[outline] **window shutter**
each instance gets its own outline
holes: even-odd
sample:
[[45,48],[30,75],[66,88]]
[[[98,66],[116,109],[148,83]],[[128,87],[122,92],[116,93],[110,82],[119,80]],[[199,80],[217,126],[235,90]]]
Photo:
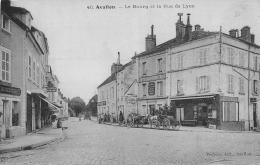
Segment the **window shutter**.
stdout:
[[207,90],[210,90],[210,77],[208,75],[206,79],[208,80],[206,80],[207,82]]
[[196,77],[196,91],[199,92],[199,77]]

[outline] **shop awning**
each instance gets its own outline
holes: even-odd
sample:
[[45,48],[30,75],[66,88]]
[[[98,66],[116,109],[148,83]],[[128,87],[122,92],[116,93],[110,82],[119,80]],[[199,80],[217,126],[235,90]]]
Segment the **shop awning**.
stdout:
[[48,103],[50,110],[54,112],[59,112],[59,107],[55,105],[48,100],[40,96],[39,97],[47,103]]
[[176,97],[169,99],[172,100],[181,100],[196,99],[211,98],[215,97],[215,95],[199,95],[195,96],[190,96]]

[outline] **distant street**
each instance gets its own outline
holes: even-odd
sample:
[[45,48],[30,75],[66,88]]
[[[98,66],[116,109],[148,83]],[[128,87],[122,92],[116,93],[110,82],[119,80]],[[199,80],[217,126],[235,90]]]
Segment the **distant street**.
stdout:
[[74,164],[105,165],[150,165],[183,164],[260,164],[260,133],[249,132],[236,133],[224,132],[226,133],[195,131],[170,131],[147,129],[131,128],[121,127],[99,124],[93,121],[89,121],[85,120],[79,121],[75,119],[70,119],[68,131],[66,130],[67,137],[64,141],[47,145],[37,149],[0,155],[1,160],[0,164],[52,164],[69,165]]

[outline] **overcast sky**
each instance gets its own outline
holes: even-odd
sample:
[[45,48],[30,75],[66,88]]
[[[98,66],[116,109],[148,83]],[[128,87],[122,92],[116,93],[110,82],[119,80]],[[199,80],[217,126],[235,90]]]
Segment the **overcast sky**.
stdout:
[[[139,53],[143,51],[145,47],[145,37],[150,31],[150,26],[154,23],[157,42],[159,44],[175,37],[175,23],[178,19],[177,12],[184,12],[184,20],[186,24],[186,14],[191,12],[191,25],[199,24],[207,31],[218,31],[221,25],[223,30],[227,34],[230,29],[235,28],[240,29],[245,25],[251,26],[251,32],[255,34],[256,42],[260,46],[260,1],[258,0],[190,0],[142,0],[90,0],[13,0],[12,5],[24,7],[30,11],[34,19],[32,24],[46,34],[50,49],[50,63],[54,72],[58,77],[60,81],[60,88],[66,97],[71,97],[79,96],[87,102],[97,91],[97,86],[103,82],[110,74],[110,68],[112,63],[116,61],[118,51],[121,51],[121,61],[123,64],[129,61],[135,51]],[[196,6],[189,9],[182,8],[142,9],[124,9],[125,5],[135,5],[149,5],[156,4],[162,5],[188,4]],[[91,5],[108,5],[115,5],[117,9],[87,9]]]

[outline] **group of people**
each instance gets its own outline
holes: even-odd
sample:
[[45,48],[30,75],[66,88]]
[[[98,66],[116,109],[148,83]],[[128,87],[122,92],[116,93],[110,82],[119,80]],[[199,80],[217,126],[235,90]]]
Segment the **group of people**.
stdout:
[[[102,113],[98,115],[98,122],[101,123],[106,122],[110,122],[115,123],[117,120],[117,118],[115,114],[113,112],[112,114],[108,113]],[[124,117],[122,111],[120,111],[118,119],[119,123],[123,123],[124,119]]]

